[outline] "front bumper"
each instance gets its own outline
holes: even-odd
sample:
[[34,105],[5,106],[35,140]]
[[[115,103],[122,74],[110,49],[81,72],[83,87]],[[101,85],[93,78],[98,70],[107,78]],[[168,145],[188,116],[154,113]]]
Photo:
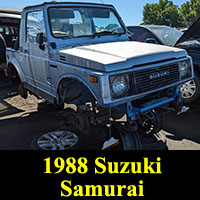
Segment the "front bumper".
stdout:
[[171,98],[165,98],[159,100],[159,101],[152,103],[154,104],[148,105],[142,105],[145,107],[139,108],[138,108],[132,105],[132,103],[130,102],[127,103],[127,113],[131,120],[133,121],[139,119],[139,116],[142,114],[144,114],[156,108],[161,107],[175,101],[178,98],[174,97],[169,97]]
[[[170,97],[164,97],[156,99],[153,100],[147,103],[145,103],[137,107],[133,105],[133,102],[127,102],[126,107],[126,112],[130,120],[132,120],[132,121],[140,119],[140,116],[153,110],[154,109],[158,108],[162,108],[166,110],[170,109],[179,110],[177,109],[181,108],[182,102],[180,90],[180,87],[177,87],[174,92],[173,91]],[[173,108],[170,108],[170,103],[173,103]]]

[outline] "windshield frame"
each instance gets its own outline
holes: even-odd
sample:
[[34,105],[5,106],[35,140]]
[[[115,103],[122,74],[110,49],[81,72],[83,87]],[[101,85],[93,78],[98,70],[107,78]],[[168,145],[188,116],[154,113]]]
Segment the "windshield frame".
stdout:
[[111,10],[117,19],[123,30],[123,32],[121,33],[106,34],[100,35],[103,36],[109,36],[118,35],[122,35],[127,33],[127,29],[126,29],[124,24],[121,19],[121,18],[115,9],[112,7],[104,6],[106,7],[91,6],[87,5],[87,6],[82,5],[80,6],[75,5],[71,6],[62,5],[58,6],[51,6],[47,8],[48,23],[49,25],[50,32],[52,37],[56,39],[73,39],[87,37],[95,37],[95,33],[91,35],[83,35],[71,37],[62,36],[60,37],[61,36],[56,36],[53,34],[51,21],[50,20],[50,14],[49,10],[53,8],[89,8],[94,9],[92,8],[96,9],[94,8],[103,9],[107,9]]

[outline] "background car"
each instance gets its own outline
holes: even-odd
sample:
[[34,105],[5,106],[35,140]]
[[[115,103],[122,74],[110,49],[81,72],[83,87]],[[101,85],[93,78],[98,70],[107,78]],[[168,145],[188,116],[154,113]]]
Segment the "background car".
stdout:
[[10,80],[4,76],[4,70],[6,66],[6,47],[10,47],[15,48],[13,47],[17,46],[18,40],[18,35],[21,17],[21,15],[22,9],[16,8],[4,7],[0,7],[0,87],[2,87],[6,86],[10,84]]
[[132,40],[140,42],[144,42],[157,44],[177,47],[186,49],[189,55],[192,57],[194,66],[194,79],[184,84],[181,88],[182,96],[184,103],[188,104],[190,103],[199,102],[200,98],[200,18],[184,33],[180,31],[175,28],[172,28],[168,26],[154,25],[129,26],[128,28],[131,34]]

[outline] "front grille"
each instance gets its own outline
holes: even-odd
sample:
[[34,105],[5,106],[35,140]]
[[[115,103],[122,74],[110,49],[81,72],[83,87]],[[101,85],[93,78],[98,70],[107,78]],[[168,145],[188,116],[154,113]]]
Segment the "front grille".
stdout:
[[177,82],[180,80],[179,73],[179,69],[178,64],[173,64],[173,65],[158,67],[151,69],[140,70],[133,72],[135,87],[136,94],[139,94],[147,92],[153,90],[158,89]]

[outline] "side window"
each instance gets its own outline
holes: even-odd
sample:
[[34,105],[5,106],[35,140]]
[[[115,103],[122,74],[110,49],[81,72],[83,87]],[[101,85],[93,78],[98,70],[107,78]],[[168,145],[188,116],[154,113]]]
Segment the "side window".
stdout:
[[3,27],[1,25],[0,27],[0,33],[3,33],[4,31]]
[[27,13],[27,17],[26,34],[26,41],[30,43],[36,43],[36,38],[38,33],[44,33],[44,36],[46,36],[45,26],[44,22],[43,11],[35,11]]

